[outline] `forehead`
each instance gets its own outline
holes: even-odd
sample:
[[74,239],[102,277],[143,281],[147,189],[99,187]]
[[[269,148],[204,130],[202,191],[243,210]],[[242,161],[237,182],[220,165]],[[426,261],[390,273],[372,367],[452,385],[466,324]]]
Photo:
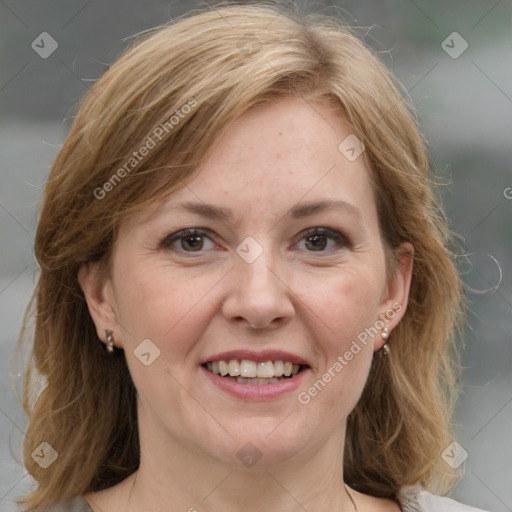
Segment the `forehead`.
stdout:
[[350,131],[344,119],[340,108],[325,102],[307,102],[299,98],[282,98],[271,103],[253,108],[232,123],[218,142],[202,167],[210,172],[214,168],[220,173],[225,168],[242,164],[251,169],[253,175],[259,169],[264,171],[270,168],[290,171],[305,168],[301,163],[310,165],[316,160],[321,165],[327,157],[334,163],[339,154],[338,146],[341,139],[348,135]]
[[[367,165],[364,152],[358,158],[349,159],[344,151],[347,138],[350,142],[354,136],[344,118],[340,107],[325,101],[309,102],[299,98],[284,98],[251,109],[231,124],[212,149],[208,157],[191,180],[179,190],[174,192],[152,210],[155,214],[178,202],[213,203],[231,210],[238,214],[247,213],[249,205],[252,214],[279,213],[302,202],[311,202],[328,200],[344,202],[367,212],[371,216],[376,215]],[[153,217],[152,212],[148,209],[146,219]]]

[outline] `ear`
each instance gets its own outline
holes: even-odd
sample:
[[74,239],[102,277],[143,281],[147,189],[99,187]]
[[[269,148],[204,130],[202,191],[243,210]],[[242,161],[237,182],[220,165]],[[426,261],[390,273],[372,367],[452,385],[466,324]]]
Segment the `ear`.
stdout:
[[[383,320],[390,333],[398,324],[404,315],[407,308],[410,287],[412,275],[414,252],[414,247],[409,243],[403,243],[395,250],[395,257],[397,261],[393,273],[388,281],[380,306],[380,313],[379,318]],[[379,335],[375,340],[374,346],[375,350],[379,350],[385,344],[385,340],[382,340]]]
[[99,262],[88,262],[81,265],[78,274],[78,281],[84,294],[90,314],[94,322],[98,336],[100,340],[106,341],[106,336],[105,332],[108,328],[112,330],[115,344],[119,346],[120,336],[121,332],[119,328],[118,318],[111,279],[104,276]]

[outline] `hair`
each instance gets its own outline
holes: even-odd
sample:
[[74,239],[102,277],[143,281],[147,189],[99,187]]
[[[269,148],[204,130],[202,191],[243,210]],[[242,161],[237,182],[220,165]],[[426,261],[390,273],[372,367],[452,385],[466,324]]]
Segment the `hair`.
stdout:
[[[24,463],[37,482],[35,490],[22,500],[27,510],[115,485],[138,469],[140,452],[137,425],[136,392],[121,349],[110,356],[100,341],[76,275],[84,262],[99,262],[106,277],[110,273],[111,253],[121,223],[131,215],[184,186],[195,174],[231,122],[253,107],[291,96],[310,101],[328,101],[340,107],[353,133],[365,144],[383,243],[396,271],[399,246],[406,241],[414,246],[413,274],[407,310],[391,337],[391,356],[375,355],[362,396],[348,418],[343,466],[345,481],[359,491],[378,497],[395,498],[402,486],[420,484],[432,492],[446,494],[458,477],[441,459],[441,453],[454,439],[451,422],[460,370],[459,335],[463,310],[462,285],[456,269],[453,236],[435,193],[432,174],[416,116],[400,84],[372,52],[343,21],[331,16],[284,11],[275,2],[256,5],[224,5],[190,13],[171,23],[143,33],[92,87],[82,100],[68,136],[51,169],[43,194],[34,250],[41,269],[32,299],[25,313],[19,346],[31,320],[35,320],[22,402],[30,420],[24,443]],[[44,470],[30,456],[42,441],[51,444],[59,458]]]

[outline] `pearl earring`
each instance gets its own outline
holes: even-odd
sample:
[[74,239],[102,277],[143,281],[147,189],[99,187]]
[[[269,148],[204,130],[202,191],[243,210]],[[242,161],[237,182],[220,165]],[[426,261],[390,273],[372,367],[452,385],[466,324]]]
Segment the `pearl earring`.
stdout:
[[383,345],[382,350],[385,355],[389,355],[390,351],[390,348],[388,344],[387,341],[389,337],[389,332],[388,328],[384,327],[381,333],[381,339],[384,341],[386,341],[386,343]]
[[110,328],[105,330],[106,338],[106,349],[108,353],[113,353],[114,351],[114,343],[113,332]]

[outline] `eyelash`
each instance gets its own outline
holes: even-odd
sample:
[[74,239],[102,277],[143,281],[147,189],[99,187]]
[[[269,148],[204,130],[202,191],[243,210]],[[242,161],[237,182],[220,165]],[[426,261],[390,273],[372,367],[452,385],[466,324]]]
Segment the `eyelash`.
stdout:
[[[343,234],[329,228],[318,227],[308,229],[302,232],[298,242],[299,242],[306,238],[314,236],[324,236],[330,238],[336,242],[337,249],[331,249],[319,251],[305,251],[312,253],[326,253],[330,254],[334,251],[340,250],[344,248],[352,248],[352,244],[348,238]],[[166,237],[160,245],[162,249],[173,250],[172,245],[175,242],[188,237],[207,237],[213,242],[212,238],[208,234],[209,230],[205,229],[194,228],[181,230]],[[177,251],[186,254],[192,254],[196,253],[200,254],[205,251],[186,251],[181,248]]]

